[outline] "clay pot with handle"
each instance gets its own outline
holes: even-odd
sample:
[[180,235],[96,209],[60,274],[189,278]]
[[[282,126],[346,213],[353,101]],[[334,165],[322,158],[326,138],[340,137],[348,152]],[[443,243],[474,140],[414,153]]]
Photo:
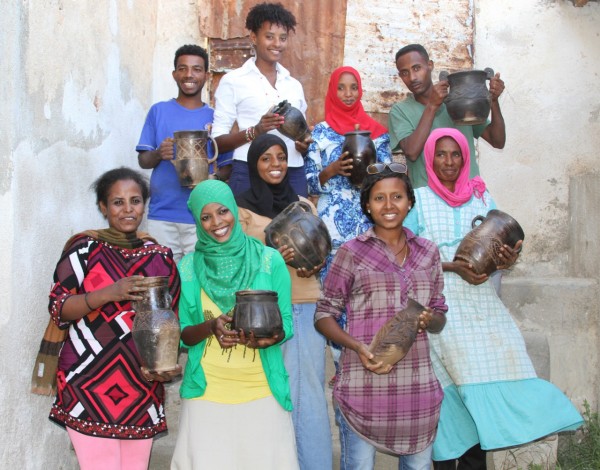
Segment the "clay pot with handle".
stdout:
[[272,108],[271,108],[270,112],[284,117],[284,123],[277,129],[280,133],[294,141],[298,141],[303,142],[307,139],[311,138],[311,133],[304,116],[301,111],[294,107],[286,100],[284,100]]
[[[218,155],[218,148],[216,143],[206,130],[186,130],[174,132],[175,157],[171,162],[175,167],[179,180],[181,186],[192,188],[204,180],[208,179],[210,164],[214,164],[214,172],[216,172],[216,162]],[[214,155],[212,159],[208,158],[207,143],[211,141],[214,149]]]
[[445,104],[449,115],[456,125],[478,125],[486,122],[490,112],[491,106],[491,100],[486,81],[494,77],[494,71],[490,67],[483,70],[477,70],[461,71],[449,74],[445,71],[440,72],[439,80],[447,80],[449,83],[449,93],[445,100]]

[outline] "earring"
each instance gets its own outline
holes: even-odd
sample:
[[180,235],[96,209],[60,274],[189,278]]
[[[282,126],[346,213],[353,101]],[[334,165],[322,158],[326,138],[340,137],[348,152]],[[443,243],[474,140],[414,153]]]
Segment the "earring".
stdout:
[[369,208],[367,211],[370,215],[371,211]]

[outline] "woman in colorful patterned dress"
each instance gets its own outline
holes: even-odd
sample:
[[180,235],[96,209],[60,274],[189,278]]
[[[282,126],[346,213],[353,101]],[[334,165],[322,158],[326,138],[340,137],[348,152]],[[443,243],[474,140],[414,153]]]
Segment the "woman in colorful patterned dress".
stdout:
[[148,184],[140,174],[125,167],[105,172],[94,184],[99,209],[108,222],[109,228],[83,232],[72,237],[67,243],[55,270],[49,305],[50,316],[60,328],[69,328],[69,333],[60,353],[57,375],[57,395],[49,418],[67,429],[82,470],[146,470],[149,462],[153,436],[167,430],[164,412],[164,391],[162,382],[182,372],[180,368],[171,374],[157,375],[142,369],[131,331],[135,314],[130,301],[141,300],[144,276],[168,276],[173,309],[177,306],[180,286],[178,273],[169,248],[157,244],[151,237],[138,231],[149,194]]
[[[443,394],[431,364],[427,331],[437,333],[444,327],[446,307],[443,294],[443,277],[439,251],[433,242],[417,237],[402,225],[414,202],[414,196],[405,165],[398,163],[369,165],[361,192],[361,208],[374,226],[340,247],[331,265],[315,315],[316,328],[329,339],[343,347],[333,395],[341,445],[341,470],[373,470],[376,448],[399,456],[399,469],[414,470],[430,470],[431,452],[437,426]],[[426,307],[419,315],[419,329],[414,342],[403,359],[393,365],[376,362],[367,346],[382,326],[399,311],[407,306],[410,297]],[[347,311],[347,325],[343,330],[336,321],[343,311]]]
[[[424,152],[428,186],[416,190],[416,205],[404,224],[418,235],[436,243],[441,253],[445,285],[444,291],[449,309],[447,325],[441,335],[430,335],[431,354],[436,374],[445,391],[438,432],[434,445],[435,469],[456,469],[456,458],[460,470],[484,470],[486,466],[485,450],[520,445],[559,431],[576,429],[582,422],[582,418],[566,396],[552,384],[537,377],[525,347],[522,335],[485,274],[476,274],[468,263],[453,258],[459,243],[471,229],[474,216],[483,216],[496,207],[481,177],[469,179],[470,155],[467,140],[459,130],[441,127],[432,132],[425,144]],[[503,264],[499,269],[509,268],[516,261],[522,240],[513,247],[505,245],[500,248]]]

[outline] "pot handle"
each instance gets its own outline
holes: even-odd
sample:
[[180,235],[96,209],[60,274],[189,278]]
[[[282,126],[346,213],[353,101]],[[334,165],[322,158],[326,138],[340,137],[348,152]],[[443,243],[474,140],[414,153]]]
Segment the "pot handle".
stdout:
[[218,150],[218,146],[215,140],[210,136],[208,136],[208,138],[212,143],[214,150],[214,156],[212,159],[208,159],[208,164],[214,164],[213,167],[214,173],[217,173],[218,169],[217,165],[215,163],[218,157],[219,152]]
[[494,77],[494,70],[491,68],[488,67],[484,69],[484,71],[486,74],[486,79],[490,80],[490,79]]
[[312,210],[309,204],[303,201],[298,201],[298,206],[305,212],[311,213],[312,215]]
[[484,221],[485,217],[481,215],[477,215],[479,216],[474,217],[472,221],[472,228],[475,228],[476,226],[476,222],[480,222],[480,223]]
[[448,79],[448,75],[449,75],[447,71],[441,71],[439,75],[439,80],[442,81],[447,81]]

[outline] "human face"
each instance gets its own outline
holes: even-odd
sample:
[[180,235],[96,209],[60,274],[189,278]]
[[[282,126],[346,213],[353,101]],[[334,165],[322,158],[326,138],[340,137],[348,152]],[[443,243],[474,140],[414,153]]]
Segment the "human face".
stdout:
[[433,61],[427,61],[419,52],[413,51],[399,57],[396,64],[400,77],[411,93],[416,96],[422,95],[429,91],[432,84],[431,76],[433,68]]
[[226,242],[231,236],[235,223],[235,218],[233,214],[228,208],[221,204],[217,203],[209,203],[203,207],[200,216],[201,227],[206,231],[208,235],[215,239],[217,242],[222,243]]
[[341,74],[338,82],[337,91],[337,97],[347,106],[351,106],[358,100],[359,96],[359,91],[358,82],[354,75],[346,72]]
[[205,83],[207,74],[205,67],[204,59],[202,57],[195,55],[183,55],[178,58],[176,68],[172,73],[173,78],[177,84],[181,94],[190,97],[200,94]]
[[448,189],[453,192],[455,188],[455,184],[459,176],[464,163],[460,147],[456,141],[450,137],[443,137],[436,142],[433,164],[433,171],[443,185]]
[[389,177],[381,180],[374,184],[370,191],[368,203],[366,205],[374,222],[376,231],[381,230],[391,231],[401,229],[404,220],[410,209],[411,203],[408,197],[406,185],[399,177]]
[[117,230],[123,233],[134,233],[142,222],[145,206],[140,186],[134,180],[121,180],[114,183],[109,189],[106,203],[102,201],[98,202],[102,214],[108,221],[109,227]]
[[260,178],[268,184],[272,184],[272,185],[281,183],[287,172],[288,165],[287,161],[287,157],[280,145],[273,145],[260,156],[257,163],[257,168]]
[[257,61],[269,63],[276,63],[280,61],[283,53],[287,47],[288,42],[288,31],[282,26],[268,22],[264,22],[256,33],[251,32],[250,37],[255,47],[256,53]]

